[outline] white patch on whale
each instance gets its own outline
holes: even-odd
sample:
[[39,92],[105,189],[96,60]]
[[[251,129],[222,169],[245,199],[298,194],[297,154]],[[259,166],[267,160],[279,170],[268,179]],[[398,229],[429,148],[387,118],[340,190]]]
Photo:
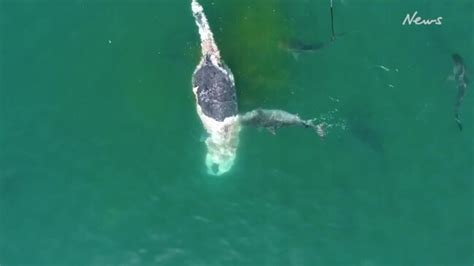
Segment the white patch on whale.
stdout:
[[[207,148],[206,162],[207,172],[213,175],[222,175],[230,170],[236,157],[237,148],[239,141],[239,134],[241,127],[238,115],[225,118],[224,121],[218,121],[205,115],[202,111],[201,107],[197,104],[197,112],[208,135],[205,141]],[[197,100],[197,87],[193,87],[193,91]]]

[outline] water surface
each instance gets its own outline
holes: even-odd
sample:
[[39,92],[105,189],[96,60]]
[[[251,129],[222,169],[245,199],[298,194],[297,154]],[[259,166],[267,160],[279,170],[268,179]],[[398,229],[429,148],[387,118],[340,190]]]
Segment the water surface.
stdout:
[[[223,1],[201,0],[222,53],[236,78],[240,109],[246,111],[259,107],[284,109],[308,118],[330,116],[330,121],[347,125],[332,128],[323,141],[312,132],[296,128],[281,129],[276,136],[251,128],[242,131],[238,157],[232,171],[219,179],[206,174],[204,165],[205,145],[200,141],[203,130],[196,114],[190,79],[200,53],[198,35],[188,1],[0,1],[0,265],[411,265],[471,265],[473,261],[473,144],[474,119],[473,98],[469,87],[461,112],[465,130],[460,133],[453,119],[456,85],[445,80],[452,70],[450,55],[455,51],[463,56],[468,68],[474,66],[473,5],[470,1],[334,1],[336,31],[348,33],[320,51],[295,57],[277,46],[282,39],[297,38],[304,42],[321,42],[331,38],[328,1],[233,0]],[[404,16],[415,11],[424,17],[444,16],[442,26],[401,26]]]

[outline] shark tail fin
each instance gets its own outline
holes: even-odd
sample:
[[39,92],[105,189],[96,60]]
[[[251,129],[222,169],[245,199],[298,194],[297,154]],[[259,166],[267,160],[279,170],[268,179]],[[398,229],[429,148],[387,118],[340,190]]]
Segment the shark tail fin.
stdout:
[[458,126],[459,130],[461,131],[463,130],[463,126],[458,114],[456,114],[455,117],[455,121]]
[[294,51],[291,52],[291,53],[295,61],[298,61],[299,57],[299,53],[298,53]]

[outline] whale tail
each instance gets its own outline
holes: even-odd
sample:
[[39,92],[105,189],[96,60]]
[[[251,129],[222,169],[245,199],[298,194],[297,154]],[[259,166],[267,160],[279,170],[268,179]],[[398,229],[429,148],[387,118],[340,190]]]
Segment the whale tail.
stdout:
[[201,47],[203,56],[208,55],[219,61],[220,59],[220,55],[219,50],[216,44],[211,30],[206,17],[204,13],[203,8],[196,0],[192,0],[191,5],[193,15],[195,19],[196,25],[198,26],[201,43]]

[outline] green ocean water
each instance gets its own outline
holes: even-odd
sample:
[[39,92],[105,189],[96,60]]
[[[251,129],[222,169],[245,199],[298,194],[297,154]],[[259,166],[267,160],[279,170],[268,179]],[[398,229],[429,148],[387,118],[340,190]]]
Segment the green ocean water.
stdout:
[[[464,129],[461,133],[452,119],[457,85],[446,78],[452,73],[451,53],[458,53],[464,58],[469,76],[474,76],[474,2],[466,0],[378,1],[334,0],[336,33],[345,33],[322,49],[295,57],[279,45],[283,40],[296,39],[306,43],[327,42],[330,38],[329,1],[279,0],[201,0],[224,59],[234,73],[241,113],[259,107],[284,109],[306,118],[325,117],[335,125],[323,140],[307,129],[281,128],[275,136],[253,128],[242,129],[235,167],[221,178],[207,175],[204,162],[206,149],[191,87],[191,76],[200,58],[199,36],[190,9],[190,1],[154,0],[91,1],[0,0],[0,265],[256,265],[363,265],[472,265],[474,261],[474,137],[474,95],[469,84],[461,111]],[[443,25],[401,25],[406,15],[417,11],[422,18],[443,17]]]

